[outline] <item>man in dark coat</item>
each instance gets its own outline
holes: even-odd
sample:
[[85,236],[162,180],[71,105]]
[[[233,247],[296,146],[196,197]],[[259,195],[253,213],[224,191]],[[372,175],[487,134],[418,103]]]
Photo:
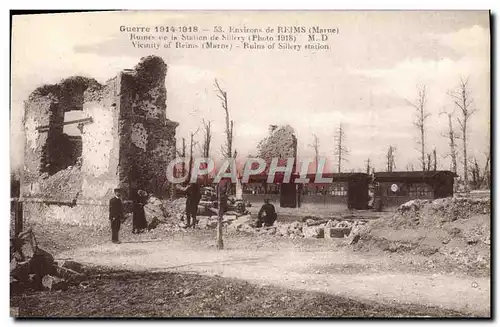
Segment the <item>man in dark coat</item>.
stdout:
[[117,188],[118,189],[114,189],[114,196],[109,202],[109,217],[111,224],[112,238],[112,242],[116,244],[120,244],[119,237],[119,232],[121,223],[124,219],[124,215],[123,204],[121,198],[121,190]]
[[147,222],[144,207],[147,201],[147,193],[142,190],[138,190],[134,196],[133,200],[133,226],[132,233],[141,233],[147,226]]
[[[186,227],[190,227],[195,228],[197,223],[196,216],[197,216],[198,206],[201,199],[201,193],[200,186],[196,183],[191,183],[186,189],[187,198],[186,201]],[[190,221],[192,217],[192,222]]]
[[269,199],[267,198],[263,201],[265,202],[263,206],[261,208],[258,214],[258,218],[257,222],[256,227],[262,227],[263,222],[265,226],[272,226],[277,218],[277,213],[276,213],[274,205],[271,204]]

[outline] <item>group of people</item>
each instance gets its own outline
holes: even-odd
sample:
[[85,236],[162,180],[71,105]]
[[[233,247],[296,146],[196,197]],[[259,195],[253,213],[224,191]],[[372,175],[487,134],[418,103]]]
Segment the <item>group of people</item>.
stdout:
[[[114,191],[114,197],[109,202],[109,219],[111,224],[112,240],[113,243],[120,243],[119,238],[119,231],[125,218],[124,208],[122,200],[122,190],[117,187]],[[147,222],[144,207],[147,202],[148,196],[147,192],[141,190],[136,191],[132,196],[133,202],[132,215],[133,219],[132,226],[132,233],[137,234],[142,233],[147,227]]]
[[[197,216],[198,208],[201,198],[201,189],[198,183],[191,183],[184,187],[177,187],[186,193],[186,200],[185,211],[186,221],[185,228],[195,228],[197,224]],[[125,219],[124,209],[122,199],[122,190],[117,187],[114,191],[114,196],[109,202],[109,219],[111,224],[112,240],[113,243],[120,243],[119,238],[119,232],[121,225]],[[133,213],[132,233],[137,234],[142,233],[147,227],[147,222],[144,207],[147,202],[148,196],[144,190],[139,190],[132,195],[133,204],[132,215]],[[268,226],[272,226],[277,218],[277,214],[274,205],[270,204],[270,199],[266,198],[263,205],[259,211],[256,227]],[[218,210],[227,211],[227,187],[223,187],[218,190],[218,195],[221,199],[221,206]]]

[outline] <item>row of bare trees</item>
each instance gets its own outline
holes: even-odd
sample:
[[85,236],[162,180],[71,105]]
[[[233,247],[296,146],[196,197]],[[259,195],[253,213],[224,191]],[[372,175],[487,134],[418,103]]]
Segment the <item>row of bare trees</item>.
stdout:
[[[455,109],[450,112],[441,112],[440,115],[445,114],[448,119],[448,131],[442,135],[448,139],[449,152],[443,155],[443,159],[449,157],[451,162],[450,169],[456,174],[458,170],[458,151],[462,151],[463,182],[466,190],[470,188],[476,189],[484,186],[489,187],[491,183],[490,160],[491,157],[489,149],[485,154],[486,158],[484,168],[481,168],[477,162],[477,158],[469,158],[468,149],[468,137],[469,133],[468,128],[471,116],[478,110],[474,106],[474,102],[471,93],[468,79],[461,78],[457,88],[447,93],[452,100]],[[436,148],[434,147],[431,152],[427,152],[427,124],[431,115],[427,107],[428,94],[427,89],[425,85],[417,88],[417,95],[414,101],[407,101],[409,105],[413,107],[415,111],[415,119],[413,123],[418,132],[418,138],[417,140],[419,155],[420,166],[422,171],[436,171],[438,168],[438,157]],[[391,172],[396,169],[395,156],[396,147],[390,145],[387,150],[386,157],[386,171]],[[370,166],[370,157],[366,162],[366,173],[373,172],[373,167]],[[409,171],[415,171],[414,164],[408,164],[405,169]],[[458,122],[459,131],[455,130],[454,122]],[[472,176],[472,180],[469,179],[469,172]]]
[[[218,96],[225,114],[225,128],[224,132],[225,136],[225,140],[221,147],[221,153],[224,158],[236,158],[237,152],[233,145],[234,139],[234,122],[230,117],[230,113],[228,103],[228,94],[220,85],[216,78],[214,85]],[[202,119],[203,135],[203,142],[201,146],[201,152],[204,158],[209,158],[212,141],[212,122],[203,120]],[[226,205],[221,203],[227,200],[218,188],[219,211],[217,229],[217,238],[216,245],[218,249],[223,249],[224,245],[223,242],[222,229],[223,209]],[[200,129],[199,127],[195,132],[190,132],[189,157],[189,162],[188,166],[187,179],[190,180],[193,167],[193,159],[194,147],[200,143],[195,140],[195,137]],[[181,148],[177,150],[177,155],[184,158],[186,157],[186,139],[182,137],[182,144]],[[185,176],[186,168],[183,163],[181,170],[183,176]]]
[[[349,154],[349,149],[345,145],[346,136],[345,134],[345,130],[341,122],[335,132],[334,139],[335,145],[334,149],[333,154],[337,163],[337,170],[339,174],[342,170],[342,163],[348,161],[347,157]],[[319,151],[320,146],[319,139],[316,134],[312,134],[313,136],[313,142],[309,145],[313,150],[315,154],[316,171],[318,171],[320,158]]]
[[[451,161],[451,170],[456,174],[458,169],[458,149],[457,140],[461,141],[463,176],[464,187],[469,191],[469,187],[478,188],[489,182],[489,168],[490,154],[487,150],[486,157],[486,166],[482,173],[477,164],[477,159],[473,157],[474,164],[470,165],[470,159],[468,153],[468,125],[472,116],[477,110],[474,106],[474,102],[472,96],[468,79],[461,78],[458,87],[448,93],[453,102],[455,110],[448,112],[442,112],[439,114],[446,114],[448,118],[448,131],[443,135],[448,139],[449,151],[444,157],[450,157]],[[437,155],[435,147],[431,153],[426,152],[426,144],[427,122],[430,115],[427,109],[427,100],[428,96],[426,86],[422,86],[417,88],[417,96],[414,102],[407,101],[415,109],[416,117],[414,124],[419,134],[419,138],[417,142],[420,146],[419,148],[422,171],[437,170]],[[459,126],[459,132],[456,131],[453,123],[455,119]],[[469,171],[473,172],[473,177],[472,184],[469,179]],[[454,113],[458,110],[458,114]]]

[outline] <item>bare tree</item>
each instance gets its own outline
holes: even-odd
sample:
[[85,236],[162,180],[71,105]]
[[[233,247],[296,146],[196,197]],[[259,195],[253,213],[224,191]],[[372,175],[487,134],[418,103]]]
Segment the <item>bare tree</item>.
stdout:
[[[180,158],[185,158],[186,156],[186,146],[185,139],[183,136],[182,141],[182,146],[180,150],[178,149],[176,150],[177,154],[177,156],[182,157]],[[181,171],[183,177],[185,173],[185,164],[183,161],[181,168]]]
[[334,154],[337,158],[338,169],[338,173],[342,172],[341,171],[341,166],[343,161],[347,161],[347,160],[346,156],[349,154],[349,150],[345,146],[345,131],[343,128],[342,124],[339,124],[339,126],[336,132],[334,139],[336,143],[335,142],[335,147]]
[[448,138],[449,142],[450,151],[448,155],[450,156],[451,160],[451,169],[456,175],[457,171],[457,153],[455,140],[458,138],[454,129],[452,120],[453,116],[453,114],[451,113],[441,112],[440,115],[445,113],[448,117],[448,131],[444,136]]
[[437,171],[437,152],[435,146],[433,149],[433,171]]
[[491,156],[491,152],[489,151],[485,153],[486,157],[486,159],[485,166],[483,171],[484,171],[482,179],[482,186],[486,187],[487,189],[491,189],[491,172],[490,168]]
[[190,143],[189,162],[188,181],[192,178],[191,177],[193,166],[193,147],[199,142],[195,141],[194,140],[194,136],[198,133],[199,129],[199,128],[193,133],[192,131],[190,134]]
[[419,140],[417,143],[421,146],[419,150],[421,155],[421,162],[422,170],[426,171],[425,145],[426,119],[431,115],[426,111],[426,107],[427,95],[426,86],[422,86],[417,88],[417,92],[418,92],[416,100],[413,102],[407,101],[410,105],[414,107],[416,111],[416,119],[414,122],[414,126],[417,127],[419,134]]
[[480,170],[479,165],[476,158],[474,158],[473,161],[473,163],[471,163],[470,169],[472,180],[470,183],[472,189],[478,189],[480,186],[480,178],[481,173]]
[[387,172],[391,172],[395,170],[396,169],[395,158],[395,154],[396,148],[392,146],[389,146],[386,157],[387,161]]
[[202,153],[204,158],[209,158],[210,154],[210,149],[212,137],[211,122],[211,121],[206,122],[205,120],[202,120],[204,131],[204,138],[203,142]]
[[470,182],[472,189],[490,188],[491,177],[490,166],[490,153],[485,153],[486,157],[484,169],[481,171],[477,158],[473,157],[473,162],[470,166],[470,171],[472,176],[472,181]]
[[368,158],[366,162],[366,173],[369,174],[370,174],[371,170],[370,162],[370,158]]
[[[216,91],[218,92],[217,97],[221,100],[221,105],[225,112],[225,131],[226,139],[225,143],[221,146],[221,150],[222,154],[226,159],[233,158],[237,157],[237,152],[235,149],[233,153],[233,135],[234,121],[230,119],[230,115],[228,105],[228,97],[227,92],[222,89],[218,82],[216,78],[214,83],[216,87]],[[218,197],[219,203],[217,230],[217,248],[220,250],[224,248],[223,242],[222,229],[223,211],[227,204],[222,202],[227,202],[226,194],[222,194],[220,186],[218,188]],[[224,190],[227,192],[227,189]]]
[[427,153],[426,158],[427,156],[426,167],[424,170],[425,171],[430,171],[431,169],[432,160],[432,156],[431,153]]
[[316,134],[313,134],[313,143],[308,145],[310,146],[309,147],[313,148],[313,149],[315,153],[315,157],[316,173],[319,169],[319,140]]
[[228,107],[228,99],[227,92],[222,89],[218,82],[215,78],[215,85],[217,89],[218,93],[218,97],[221,101],[221,105],[225,112],[225,131],[226,139],[225,144],[221,146],[222,153],[223,157],[228,158],[232,158],[236,156],[233,152],[233,133],[234,121],[230,119],[230,115]]
[[468,170],[467,145],[467,124],[469,120],[472,115],[477,110],[474,108],[472,108],[473,100],[471,96],[469,87],[468,83],[468,79],[461,78],[459,85],[456,90],[449,92],[449,94],[452,98],[455,104],[460,110],[461,118],[457,117],[457,120],[461,129],[461,137],[463,145],[463,157],[464,177],[464,181],[466,192],[469,188],[468,181]]

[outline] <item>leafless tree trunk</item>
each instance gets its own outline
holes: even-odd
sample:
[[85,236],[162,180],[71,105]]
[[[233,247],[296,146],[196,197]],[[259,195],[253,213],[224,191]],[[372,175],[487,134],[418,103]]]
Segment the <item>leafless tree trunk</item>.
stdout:
[[449,154],[451,158],[451,169],[456,175],[457,171],[457,153],[455,141],[457,138],[457,136],[453,127],[452,118],[453,118],[451,113],[447,113],[448,119],[448,131],[447,135],[446,135],[449,140],[450,152]]
[[492,153],[488,152],[486,154],[486,160],[484,169],[484,173],[482,179],[481,184],[487,188],[488,189],[492,188],[491,187],[491,175],[490,166],[491,154]]
[[[225,112],[225,130],[226,140],[225,144],[221,146],[222,155],[227,159],[232,158],[236,158],[237,152],[235,149],[233,153],[233,137],[234,121],[230,120],[230,115],[228,107],[228,99],[227,92],[222,89],[218,82],[215,78],[215,85],[218,93],[217,95],[221,102],[221,105]],[[217,235],[217,248],[220,250],[224,248],[223,241],[222,228],[223,212],[222,208],[225,208],[225,203],[223,206],[222,202],[226,198],[219,194],[219,210],[218,214]]]
[[472,179],[470,183],[472,189],[479,189],[485,187],[490,189],[490,181],[491,177],[490,168],[490,154],[486,152],[486,158],[485,165],[483,170],[481,170],[477,161],[477,158],[473,157],[473,162],[470,166],[470,171]]
[[432,158],[432,157],[431,153],[427,153],[427,165],[426,169],[423,170],[429,171],[431,170]]
[[310,146],[309,147],[313,148],[313,149],[315,153],[315,157],[316,173],[319,169],[319,140],[316,134],[313,134],[313,143],[308,145]]
[[192,131],[190,134],[190,141],[189,164],[188,179],[186,180],[190,181],[192,173],[193,165],[193,147],[199,142],[195,141],[194,140],[194,136],[198,133],[199,129],[199,128],[193,133]]
[[334,138],[336,143],[335,142],[335,147],[334,154],[337,158],[338,169],[338,173],[342,171],[341,167],[343,161],[347,161],[346,157],[349,153],[349,151],[346,146],[345,148],[344,142],[345,144],[345,132],[342,125],[340,123]]
[[[186,156],[186,147],[185,138],[182,138],[182,146],[181,150],[177,150],[177,155],[182,158],[185,158]],[[185,172],[185,163],[183,162],[181,167],[182,176],[184,176]]]
[[437,171],[437,152],[435,147],[433,150],[433,171]]
[[418,88],[418,94],[415,102],[407,102],[414,107],[416,111],[417,117],[414,122],[414,126],[416,126],[419,132],[420,139],[417,143],[422,147],[419,149],[421,156],[421,162],[422,170],[426,171],[425,144],[426,120],[430,115],[426,110],[426,101],[427,99],[426,86],[422,86]]
[[387,160],[387,172],[392,172],[395,168],[396,170],[395,157],[395,152],[396,148],[392,146],[389,146],[388,151],[386,156]]
[[458,88],[456,90],[449,93],[453,100],[455,104],[460,110],[461,115],[461,119],[457,117],[457,120],[460,126],[461,130],[461,137],[463,144],[463,156],[464,178],[464,182],[466,191],[470,190],[469,189],[468,180],[468,170],[467,145],[467,124],[469,120],[472,115],[476,110],[472,106],[473,101],[471,97],[469,88],[468,83],[468,79],[461,78]]
[[205,122],[207,121],[203,120],[204,134],[203,147],[202,149],[204,158],[209,158],[210,154],[210,149],[212,136],[211,125],[211,121]]
[[225,126],[226,124],[225,130],[226,140],[225,144],[221,148],[223,157],[228,158],[232,158],[236,156],[233,152],[233,135],[234,121],[230,119],[230,115],[228,107],[228,99],[227,92],[222,89],[219,84],[217,80],[215,80],[215,85],[219,94],[217,95],[221,102],[222,107],[225,112]]
[[[202,120],[204,131],[204,136],[202,148],[202,152],[203,158],[207,158],[207,160],[210,156],[210,149],[212,137],[211,122],[211,121],[206,122],[205,120]],[[205,175],[205,183],[209,182],[208,181],[208,175]]]

